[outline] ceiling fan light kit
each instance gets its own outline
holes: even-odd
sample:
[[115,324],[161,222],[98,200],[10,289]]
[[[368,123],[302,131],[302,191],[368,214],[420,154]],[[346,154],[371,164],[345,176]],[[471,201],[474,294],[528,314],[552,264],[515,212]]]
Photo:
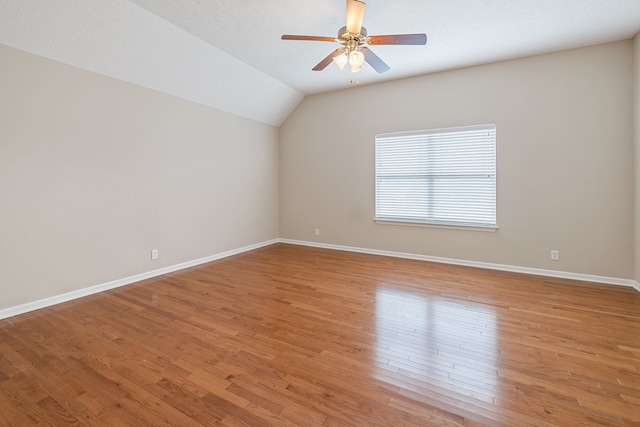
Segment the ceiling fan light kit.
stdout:
[[344,67],[350,58],[347,56],[346,52],[344,52],[334,57],[333,60],[340,69],[340,70],[344,69]]
[[356,73],[363,69],[365,61],[378,73],[384,73],[391,68],[366,46],[368,45],[425,45],[427,40],[426,34],[405,34],[368,36],[366,29],[362,25],[366,3],[356,0],[346,0],[346,26],[339,29],[337,38],[322,36],[288,35],[282,35],[281,40],[299,40],[333,42],[340,43],[343,47],[336,49],[316,65],[312,70],[321,71],[333,62],[342,70],[348,61],[352,73]]

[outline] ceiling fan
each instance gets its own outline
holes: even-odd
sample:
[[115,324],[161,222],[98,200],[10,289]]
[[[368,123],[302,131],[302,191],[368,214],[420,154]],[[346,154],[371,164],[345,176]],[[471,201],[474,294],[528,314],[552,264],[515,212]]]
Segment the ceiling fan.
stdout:
[[425,45],[427,40],[426,34],[406,34],[388,35],[368,36],[366,28],[362,24],[366,3],[356,0],[346,0],[346,26],[339,29],[337,37],[294,35],[282,35],[281,40],[297,40],[312,41],[335,42],[339,43],[343,46],[336,49],[311,69],[318,72],[326,68],[333,60],[341,70],[349,62],[352,72],[358,72],[363,68],[365,60],[374,70],[382,74],[391,68],[367,47],[367,45]]

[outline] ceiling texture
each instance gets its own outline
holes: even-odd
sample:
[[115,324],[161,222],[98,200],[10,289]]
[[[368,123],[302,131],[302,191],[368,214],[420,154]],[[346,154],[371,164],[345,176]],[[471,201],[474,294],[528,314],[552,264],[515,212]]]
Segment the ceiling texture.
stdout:
[[[340,45],[336,43],[280,40],[282,34],[314,35],[336,37],[339,28],[345,25],[345,0],[0,0],[0,43],[77,67],[153,89],[278,127],[306,95],[351,88],[349,66],[342,71],[332,63],[323,71],[311,71],[312,67]],[[392,68],[379,75],[367,65],[353,77],[365,85],[401,78],[631,38],[640,31],[640,0],[368,0],[363,23],[370,35],[426,33],[428,40],[426,46],[371,46],[372,50]]]

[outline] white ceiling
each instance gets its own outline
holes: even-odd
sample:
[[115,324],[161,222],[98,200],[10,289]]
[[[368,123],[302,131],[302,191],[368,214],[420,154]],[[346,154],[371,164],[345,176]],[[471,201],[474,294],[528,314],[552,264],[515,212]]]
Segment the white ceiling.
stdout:
[[[630,38],[640,31],[640,0],[366,0],[364,24],[370,34],[427,33],[427,46],[376,46],[372,48],[392,69],[380,76],[368,66],[358,75],[363,84],[547,52]],[[345,0],[271,0],[267,1],[245,0],[222,1],[182,0],[131,0],[138,5],[186,30],[303,93],[309,94],[349,87],[350,70],[340,70],[333,64],[322,72],[315,72],[310,69],[339,45],[330,43],[280,40],[282,34],[318,35],[335,37],[339,28],[345,25]]]
[[[282,34],[334,36],[345,21],[345,0],[50,0],[0,0],[0,43],[96,72],[125,80],[277,126],[281,123],[305,95],[350,87],[348,66],[342,71],[332,64],[321,72],[310,71],[312,67],[339,45],[330,43],[280,40]],[[429,38],[426,46],[376,46],[372,48],[392,69],[380,76],[368,66],[356,76],[363,85],[410,76],[630,38],[640,31],[640,0],[368,0],[364,20],[369,35],[425,32]]]

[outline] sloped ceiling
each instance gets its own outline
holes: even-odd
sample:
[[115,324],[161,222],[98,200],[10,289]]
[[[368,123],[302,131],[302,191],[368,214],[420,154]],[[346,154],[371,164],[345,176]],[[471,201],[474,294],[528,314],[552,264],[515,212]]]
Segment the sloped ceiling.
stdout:
[[[281,41],[280,34],[335,36],[345,19],[345,0],[232,0],[0,0],[0,43],[72,65],[207,105],[278,127],[305,95],[353,87],[349,82],[351,73],[331,65],[320,73],[310,69],[338,45],[320,42]],[[367,67],[355,76],[363,85],[410,76],[630,38],[640,31],[640,0],[368,0],[364,23],[370,35],[424,32],[429,36],[427,46],[375,46],[374,50],[392,69],[381,75]]]

